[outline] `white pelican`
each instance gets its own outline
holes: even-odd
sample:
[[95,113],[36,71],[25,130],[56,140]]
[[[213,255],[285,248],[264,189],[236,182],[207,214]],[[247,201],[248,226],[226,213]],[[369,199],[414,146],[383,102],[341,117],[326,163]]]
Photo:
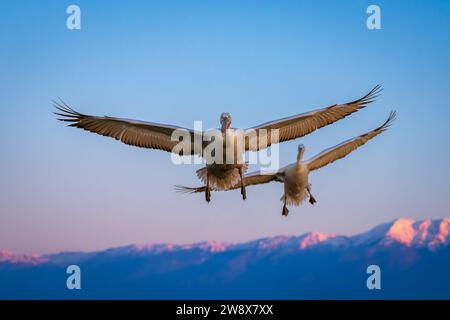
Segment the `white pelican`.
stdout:
[[[173,153],[174,148],[179,142],[171,139],[173,132],[178,129],[186,130],[191,137],[191,148],[189,153],[176,152],[181,155],[196,155],[203,156],[203,152],[210,142],[203,141],[204,132],[200,132],[176,126],[104,116],[93,116],[80,113],[74,110],[62,101],[53,104],[60,111],[54,113],[61,117],[57,120],[69,122],[69,126],[79,128],[105,136],[111,137],[126,144],[134,146],[161,150]],[[252,130],[258,134],[263,129],[267,130],[267,144],[259,144],[256,148],[250,145],[246,139],[244,150],[258,151],[270,146],[272,141],[270,134],[273,129],[278,130],[279,142],[286,141],[302,137],[318,129],[342,119],[351,114],[365,107],[375,99],[381,90],[381,86],[377,85],[368,94],[357,100],[342,104],[338,104],[259,125],[246,130]],[[205,191],[206,202],[210,201],[210,190],[226,190],[240,183],[241,193],[244,200],[246,199],[246,193],[243,175],[248,165],[236,163],[222,164],[212,163],[197,171],[197,175],[206,186]],[[231,117],[229,113],[222,113],[220,118],[221,130],[223,136],[224,154],[226,154],[226,140],[232,138],[236,129],[230,129]],[[203,142],[200,150],[196,150],[194,143],[195,138],[200,138]]]
[[[268,183],[273,181],[282,182],[284,185],[284,193],[280,200],[284,203],[282,211],[282,215],[287,216],[289,211],[287,205],[299,205],[309,196],[309,202],[313,205],[316,201],[311,192],[311,186],[308,180],[309,173],[325,166],[339,159],[343,158],[370,140],[386,130],[392,123],[395,119],[396,114],[393,110],[385,122],[379,127],[371,131],[332,147],[323,151],[307,161],[302,161],[305,150],[303,143],[299,145],[298,150],[297,161],[287,166],[272,174],[262,174],[258,171],[244,176],[244,182],[246,186],[262,184]],[[177,191],[188,193],[204,192],[206,186],[194,188],[181,186],[176,186]],[[239,186],[234,186],[229,189],[235,189]]]

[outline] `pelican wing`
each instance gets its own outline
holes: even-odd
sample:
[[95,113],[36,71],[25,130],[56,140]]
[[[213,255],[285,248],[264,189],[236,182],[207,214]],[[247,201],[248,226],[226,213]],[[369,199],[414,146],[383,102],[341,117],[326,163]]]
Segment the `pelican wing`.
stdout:
[[[268,174],[262,174],[259,172],[254,172],[244,176],[244,184],[247,186],[255,185],[264,184],[274,181],[281,182],[283,182],[283,171],[279,171],[279,172]],[[240,183],[239,185],[233,186],[233,189],[240,188]]]
[[[106,116],[94,116],[82,114],[74,110],[62,102],[54,102],[54,107],[60,111],[54,113],[59,116],[59,121],[69,122],[68,126],[80,128],[101,135],[110,137],[132,146],[155,149],[171,152],[175,146],[180,142],[171,140],[172,134],[175,130],[186,130],[185,132],[189,133],[191,142],[190,155],[194,154],[194,131],[180,127],[127,119],[117,118]],[[179,155],[184,155],[181,151]]]
[[343,104],[336,104],[329,107],[308,112],[270,122],[248,129],[246,133],[249,137],[254,129],[257,136],[263,139],[264,135],[260,130],[264,129],[267,130],[266,135],[266,145],[264,140],[259,141],[253,145],[249,144],[249,139],[246,140],[246,150],[257,151],[269,147],[272,143],[271,130],[278,129],[278,143],[302,137],[318,129],[340,120],[365,107],[377,98],[382,89],[380,85],[376,85],[368,94],[357,100]]
[[[257,185],[262,184],[268,183],[273,181],[282,182],[283,180],[283,170],[275,173],[269,174],[262,174],[259,172],[254,172],[244,176],[244,182],[245,186]],[[205,192],[206,186],[196,187],[177,186],[175,188],[177,192],[186,193],[196,193]],[[227,190],[232,190],[240,188],[240,183],[238,183]],[[213,191],[227,191],[222,189],[215,190]]]
[[306,164],[310,172],[311,171],[316,170],[329,164],[339,159],[343,158],[359,147],[363,145],[368,141],[375,137],[386,130],[392,123],[395,119],[396,115],[396,111],[392,111],[389,116],[387,120],[379,127],[369,132],[363,134],[355,138],[346,141],[334,147],[325,150],[306,162]]

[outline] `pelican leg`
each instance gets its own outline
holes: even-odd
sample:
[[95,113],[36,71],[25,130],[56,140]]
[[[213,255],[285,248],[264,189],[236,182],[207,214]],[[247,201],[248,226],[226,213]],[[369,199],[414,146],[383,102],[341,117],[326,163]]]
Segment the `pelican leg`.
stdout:
[[317,202],[315,198],[312,196],[311,191],[311,185],[308,185],[306,189],[307,189],[309,196],[309,201],[311,205],[313,205]]
[[284,198],[284,205],[282,211],[282,215],[284,216],[288,216],[289,211],[286,204],[286,195]]
[[209,174],[207,173],[206,183],[205,194],[205,200],[209,203],[211,199],[211,195],[209,181]]
[[241,166],[238,170],[239,170],[240,179],[241,183],[241,193],[243,200],[246,200],[246,190],[244,181],[243,176],[243,171]]

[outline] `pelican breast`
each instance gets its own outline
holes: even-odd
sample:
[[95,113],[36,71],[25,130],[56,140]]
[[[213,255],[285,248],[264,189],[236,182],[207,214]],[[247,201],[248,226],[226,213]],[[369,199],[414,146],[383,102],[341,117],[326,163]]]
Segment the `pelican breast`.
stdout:
[[307,192],[306,188],[308,185],[308,169],[305,164],[298,165],[295,163],[286,169],[285,173],[284,190],[284,196],[281,198],[286,197],[286,203],[289,205],[298,205],[304,201],[307,196]]

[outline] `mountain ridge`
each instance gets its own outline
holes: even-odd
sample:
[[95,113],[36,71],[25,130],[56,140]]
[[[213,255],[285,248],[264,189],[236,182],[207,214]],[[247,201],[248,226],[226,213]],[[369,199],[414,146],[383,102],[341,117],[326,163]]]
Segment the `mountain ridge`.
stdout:
[[212,254],[237,250],[252,250],[269,252],[275,250],[306,250],[318,247],[339,248],[373,245],[383,248],[395,245],[433,250],[437,250],[441,247],[447,246],[450,241],[450,218],[445,217],[435,220],[428,219],[416,220],[405,218],[399,218],[387,223],[380,224],[365,232],[350,236],[323,233],[319,232],[310,232],[296,236],[278,236],[262,238],[242,243],[236,243],[213,241],[204,241],[188,244],[155,243],[134,244],[110,248],[104,250],[89,252],[64,252],[42,255],[35,254],[31,255],[21,254],[16,254],[6,250],[0,250],[0,263],[35,265],[50,263],[67,263],[67,261],[84,261],[99,255],[114,257],[128,255],[146,255],[168,253],[182,251],[197,250]]
[[[263,238],[242,243],[228,243],[207,241],[184,245],[166,244],[136,244],[92,252],[63,252],[47,255],[23,255],[0,251],[0,299],[199,299],[439,299],[450,299],[450,271],[449,218],[417,220],[401,218],[375,227],[366,232],[350,236],[311,232],[296,236],[279,236]],[[82,276],[82,291],[66,290],[67,267],[74,264],[79,265]],[[367,268],[372,265],[378,265],[381,271],[382,290],[369,290],[366,284],[368,277]]]

